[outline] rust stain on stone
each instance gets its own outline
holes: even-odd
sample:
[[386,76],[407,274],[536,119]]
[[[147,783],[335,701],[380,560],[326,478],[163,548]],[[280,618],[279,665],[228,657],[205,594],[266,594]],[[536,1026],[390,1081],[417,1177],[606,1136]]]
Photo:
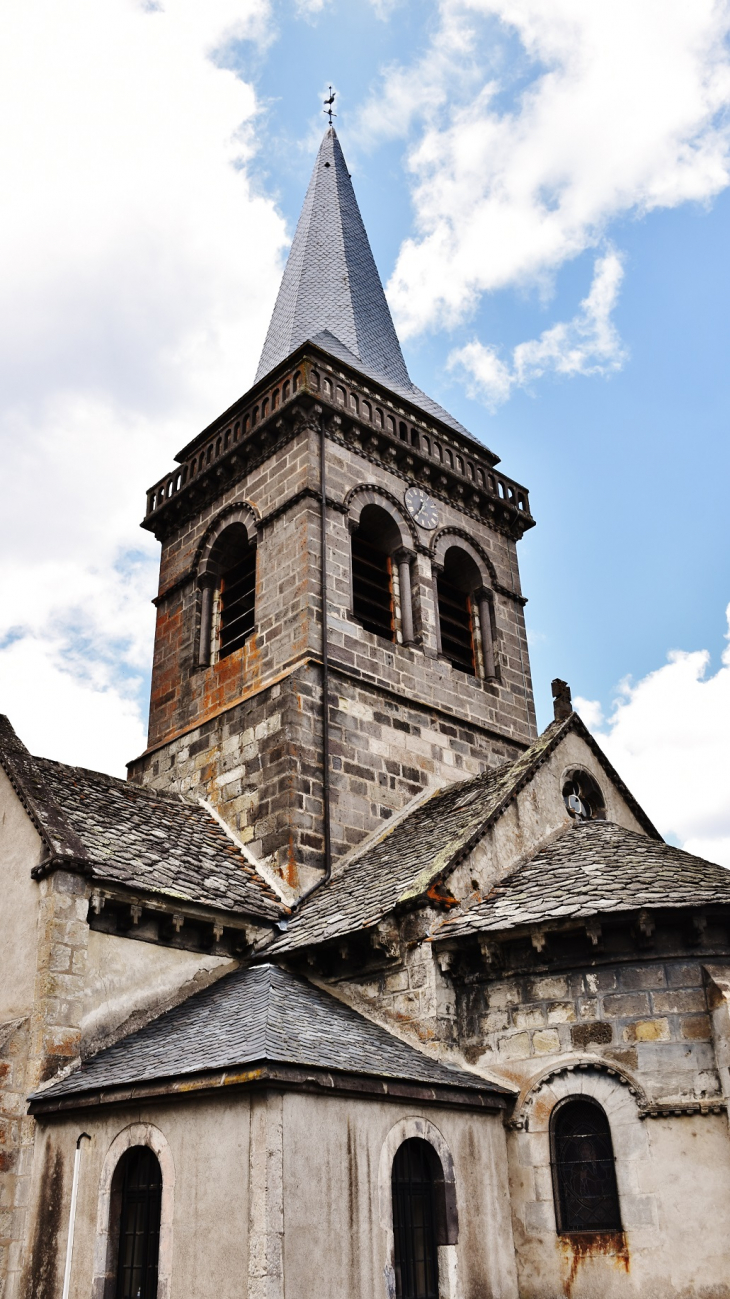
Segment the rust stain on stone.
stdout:
[[607,1258],[617,1270],[623,1270],[628,1276],[630,1269],[630,1258],[625,1232],[586,1232],[560,1236],[558,1241],[567,1275],[563,1283],[563,1288],[566,1299],[571,1299],[572,1292],[581,1264],[587,1260],[603,1257]]

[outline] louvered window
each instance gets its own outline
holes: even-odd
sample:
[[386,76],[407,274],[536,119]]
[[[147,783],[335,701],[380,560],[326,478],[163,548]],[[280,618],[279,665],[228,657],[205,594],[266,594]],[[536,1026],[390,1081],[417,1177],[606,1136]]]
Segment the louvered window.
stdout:
[[224,657],[242,646],[249,635],[253,632],[255,623],[256,549],[247,544],[238,560],[222,573],[220,585],[220,607],[219,658]]
[[123,1157],[116,1299],[157,1299],[158,1263],[162,1184],[160,1165],[153,1152],[147,1147],[133,1147]]
[[438,1299],[439,1293],[437,1238],[437,1186],[441,1173],[438,1157],[430,1144],[419,1138],[407,1139],[399,1148],[393,1162],[392,1181],[396,1291],[397,1299]]
[[475,675],[474,639],[470,596],[453,583],[443,572],[437,579],[438,602],[442,652],[453,666],[471,675]]
[[551,1127],[553,1174],[558,1231],[562,1233],[581,1232],[613,1232],[622,1230],[610,1126],[604,1111],[596,1102],[583,1098],[567,1100],[555,1110]]
[[392,581],[392,566],[390,556],[358,531],[352,538],[353,611],[355,616],[367,631],[393,641],[394,635]]

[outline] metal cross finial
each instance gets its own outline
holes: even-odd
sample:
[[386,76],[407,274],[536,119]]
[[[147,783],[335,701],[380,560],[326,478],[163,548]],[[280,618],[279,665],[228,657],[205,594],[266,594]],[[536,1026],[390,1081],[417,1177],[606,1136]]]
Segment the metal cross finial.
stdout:
[[329,98],[324,100],[325,107],[323,111],[328,115],[329,121],[329,125],[332,126],[332,122],[333,116],[338,116],[333,113],[333,109],[332,106],[335,100],[336,92],[333,92],[331,85],[329,87]]

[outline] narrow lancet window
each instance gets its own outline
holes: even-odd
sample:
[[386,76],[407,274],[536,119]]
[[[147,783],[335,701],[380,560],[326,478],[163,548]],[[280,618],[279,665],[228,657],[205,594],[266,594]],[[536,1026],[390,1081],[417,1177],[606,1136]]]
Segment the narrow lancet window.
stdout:
[[440,1231],[439,1190],[443,1191],[443,1172],[439,1158],[431,1144],[419,1138],[407,1139],[399,1148],[393,1162],[392,1183],[394,1235],[394,1265],[397,1299],[439,1299],[438,1250]]
[[123,1157],[119,1171],[121,1178],[121,1209],[119,1223],[119,1247],[115,1299],[157,1299],[158,1283],[158,1264],[162,1185],[161,1169],[155,1154],[146,1146],[132,1147]]
[[247,544],[239,548],[238,553],[231,556],[233,562],[221,574],[220,591],[219,657],[223,657],[240,648],[255,628],[256,549]]
[[452,546],[446,552],[443,567],[437,574],[436,579],[441,653],[456,668],[470,675],[492,680],[497,674],[494,644],[494,628],[492,595],[483,585],[480,571],[472,557],[460,546]]

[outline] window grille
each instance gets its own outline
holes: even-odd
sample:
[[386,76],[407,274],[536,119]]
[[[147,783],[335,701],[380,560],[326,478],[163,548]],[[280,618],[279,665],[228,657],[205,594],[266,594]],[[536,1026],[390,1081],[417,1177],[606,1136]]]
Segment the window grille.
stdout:
[[552,1161],[558,1233],[585,1232],[621,1232],[621,1221],[610,1127],[604,1111],[596,1102],[582,1098],[567,1101],[555,1110],[551,1126]]
[[255,547],[247,546],[240,560],[225,571],[221,577],[220,592],[219,657],[223,657],[240,648],[254,629],[255,619],[256,553]]
[[418,1138],[405,1140],[399,1148],[394,1159],[392,1177],[396,1293],[397,1299],[439,1299],[437,1232],[436,1182],[443,1179],[438,1157],[428,1142]]
[[476,673],[474,650],[474,640],[470,596],[451,583],[444,574],[438,574],[437,585],[442,652],[454,667],[472,675]]
[[157,1299],[158,1263],[162,1183],[161,1169],[158,1160],[148,1147],[134,1147],[125,1154],[122,1185],[116,1299]]
[[355,617],[369,632],[393,641],[394,635],[392,569],[390,556],[367,540],[357,531],[352,537],[353,609]]

